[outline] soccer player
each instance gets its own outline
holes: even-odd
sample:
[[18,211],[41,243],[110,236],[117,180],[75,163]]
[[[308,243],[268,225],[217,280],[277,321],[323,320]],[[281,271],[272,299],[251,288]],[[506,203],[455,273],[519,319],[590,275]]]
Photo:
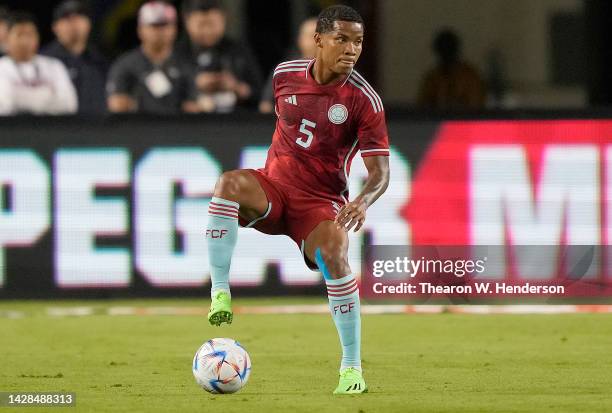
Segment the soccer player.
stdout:
[[[367,390],[361,369],[360,344],[360,302],[357,282],[348,263],[348,231],[360,229],[365,221],[367,208],[385,192],[389,179],[389,145],[383,105],[379,96],[354,68],[363,48],[364,26],[361,16],[352,8],[345,6],[331,6],[320,13],[314,38],[317,46],[316,57],[311,60],[296,60],[278,64],[273,81],[277,122],[265,168],[257,170],[236,170],[223,173],[216,185],[209,209],[209,219],[206,233],[212,278],[211,307],[208,317],[211,324],[231,323],[233,317],[229,284],[229,269],[239,225],[254,228],[264,233],[289,235],[300,247],[309,268],[321,271],[327,286],[330,310],[339,334],[342,350],[339,384],[334,394],[362,393]],[[363,190],[350,202],[348,191],[348,178],[351,161],[357,151],[361,152],[368,174]]]

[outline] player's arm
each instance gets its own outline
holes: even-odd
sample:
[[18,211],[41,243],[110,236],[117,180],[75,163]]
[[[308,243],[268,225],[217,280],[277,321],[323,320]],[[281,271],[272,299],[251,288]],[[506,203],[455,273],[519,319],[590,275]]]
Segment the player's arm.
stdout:
[[361,155],[368,172],[368,176],[362,191],[357,197],[343,206],[337,214],[335,222],[349,231],[354,227],[355,232],[361,229],[366,217],[366,210],[371,205],[384,193],[389,184],[389,143],[384,110],[381,99],[369,86],[365,87],[363,82],[356,84],[364,93],[360,95],[361,103],[361,108],[357,114],[357,133]]
[[337,214],[335,222],[339,225],[343,227],[348,231],[355,226],[355,232],[359,230],[365,221],[367,208],[375,202],[386,190],[389,184],[389,156],[369,156],[363,158],[364,163],[368,171],[368,176],[363,189],[359,195],[352,201],[344,205]]

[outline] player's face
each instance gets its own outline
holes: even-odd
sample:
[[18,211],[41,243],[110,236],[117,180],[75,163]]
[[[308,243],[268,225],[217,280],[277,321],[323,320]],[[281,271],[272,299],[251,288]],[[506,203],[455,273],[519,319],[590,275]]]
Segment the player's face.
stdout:
[[39,43],[39,37],[37,29],[35,25],[31,23],[21,23],[13,26],[9,31],[7,38],[7,54],[11,56],[14,60],[22,62],[28,61],[32,59],[38,51]]
[[346,74],[350,73],[359,58],[362,51],[364,33],[362,24],[354,22],[336,21],[334,24],[334,30],[327,33],[316,33],[315,40],[319,49],[319,57],[323,62],[324,66],[330,69],[333,73]]

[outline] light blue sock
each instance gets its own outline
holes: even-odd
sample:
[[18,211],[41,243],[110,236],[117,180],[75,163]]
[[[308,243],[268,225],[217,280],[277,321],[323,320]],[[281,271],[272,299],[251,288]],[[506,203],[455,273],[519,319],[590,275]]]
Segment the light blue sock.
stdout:
[[235,202],[226,200],[221,198],[213,197],[210,203],[208,212],[209,216],[206,232],[210,267],[211,283],[211,298],[217,291],[222,290],[230,293],[229,279],[229,275],[231,260],[237,239],[238,227],[238,216],[239,204]]
[[361,371],[361,359],[360,355],[361,335],[360,302],[358,286],[355,277],[351,274],[338,279],[333,279],[329,273],[321,255],[320,250],[318,248],[315,254],[317,263],[324,276],[328,293],[330,311],[338,332],[342,348],[342,358],[340,370],[349,367],[353,367]]

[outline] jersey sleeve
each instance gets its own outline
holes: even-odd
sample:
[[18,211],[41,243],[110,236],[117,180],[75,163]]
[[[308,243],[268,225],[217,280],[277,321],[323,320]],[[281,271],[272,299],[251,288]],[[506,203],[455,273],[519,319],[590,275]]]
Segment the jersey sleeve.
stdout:
[[360,115],[357,124],[357,136],[359,143],[359,147],[362,157],[373,156],[389,156],[389,142],[384,109],[381,101],[377,94],[373,93],[369,96],[364,96],[362,100]]
[[275,102],[278,96],[278,83],[279,77],[283,76],[281,74],[277,74],[276,71],[278,70],[278,66],[277,65],[272,73],[270,81],[272,86],[272,98]]
[[275,74],[275,73],[278,68],[278,65],[274,70],[271,75],[271,80],[272,89],[271,87],[272,96],[271,94],[272,99],[272,103],[274,107],[274,112],[278,118],[279,116],[280,118],[279,108],[278,110],[277,104],[277,100],[279,91],[278,84],[278,80],[279,76]]

